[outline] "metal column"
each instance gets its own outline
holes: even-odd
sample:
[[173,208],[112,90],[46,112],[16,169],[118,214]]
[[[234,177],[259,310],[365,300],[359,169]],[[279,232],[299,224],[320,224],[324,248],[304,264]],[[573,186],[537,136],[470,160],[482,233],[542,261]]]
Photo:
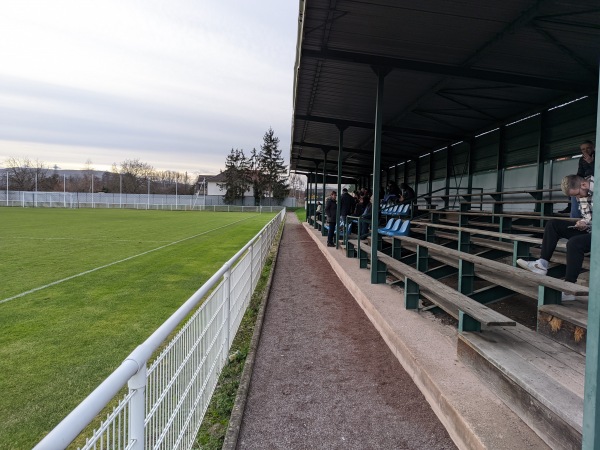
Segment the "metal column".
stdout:
[[[582,449],[589,450],[600,448],[600,418],[598,414],[600,410],[600,398],[598,394],[598,386],[600,382],[600,362],[599,358],[600,340],[599,326],[600,322],[600,277],[595,276],[599,274],[598,259],[592,258],[591,263],[589,292],[587,342],[584,400],[583,435]],[[592,237],[591,254],[600,255],[600,220],[592,223]],[[600,102],[597,106],[596,142],[600,142]],[[599,168],[600,174],[600,164],[595,159],[595,168]]]
[[378,78],[375,120],[374,139],[373,179],[373,191],[372,206],[371,229],[371,283],[374,284],[378,283],[378,265],[377,250],[378,228],[379,206],[380,169],[382,136],[383,112],[384,84],[385,77],[389,71],[388,69],[378,68],[376,72]]
[[341,190],[342,165],[343,147],[343,134],[345,129],[346,128],[338,125],[339,137],[338,163],[337,178],[337,198],[336,221],[336,232],[335,236],[336,242],[336,248],[339,248],[340,230],[340,219],[341,199],[342,195]]

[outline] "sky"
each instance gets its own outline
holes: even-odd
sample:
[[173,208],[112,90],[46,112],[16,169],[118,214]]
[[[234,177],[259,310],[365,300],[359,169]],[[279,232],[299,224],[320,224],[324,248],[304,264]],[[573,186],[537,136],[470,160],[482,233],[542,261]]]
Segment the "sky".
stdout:
[[28,159],[63,169],[82,169],[109,170],[114,163],[137,159],[157,169],[202,174],[217,174],[224,166],[226,156],[232,148],[242,148],[248,156],[251,149],[260,147],[264,133],[272,126],[287,164],[289,159],[293,74],[297,33],[298,0],[280,0],[2,0],[0,16],[0,167],[5,167],[8,159]]

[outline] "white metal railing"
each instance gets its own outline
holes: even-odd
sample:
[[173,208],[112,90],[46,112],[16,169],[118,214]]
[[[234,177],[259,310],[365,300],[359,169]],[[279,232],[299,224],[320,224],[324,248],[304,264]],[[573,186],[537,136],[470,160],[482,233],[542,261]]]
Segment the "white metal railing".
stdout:
[[0,206],[15,207],[70,208],[134,209],[185,210],[234,211],[254,211],[260,208],[264,211],[278,211],[285,207],[296,207],[296,198],[288,197],[284,199],[282,205],[275,205],[275,200],[268,198],[262,199],[261,206],[254,206],[254,198],[245,197],[240,205],[226,205],[222,195],[211,195],[207,196],[180,194],[143,194],[91,192],[57,192],[35,191],[17,191],[0,189]]
[[[227,361],[230,346],[259,279],[262,268],[285,215],[284,209],[179,308],[170,318],[128,356],[118,368],[35,447],[36,450],[66,448],[127,384],[129,391],[88,439],[82,449],[189,449],[193,443],[211,398],[221,370]],[[203,304],[193,314],[148,367],[149,358],[178,326],[210,292]]]

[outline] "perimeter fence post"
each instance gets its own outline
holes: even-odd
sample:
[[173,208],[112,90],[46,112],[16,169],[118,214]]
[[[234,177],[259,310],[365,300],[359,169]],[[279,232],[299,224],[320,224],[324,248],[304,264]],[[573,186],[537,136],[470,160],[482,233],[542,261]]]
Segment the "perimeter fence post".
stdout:
[[145,394],[147,383],[147,371],[146,362],[144,362],[138,373],[129,379],[128,384],[129,391],[135,391],[131,399],[130,405],[129,424],[130,439],[132,444],[131,450],[145,450],[145,435],[144,431],[145,413]]
[[224,293],[225,297],[224,302],[224,311],[225,315],[224,319],[225,325],[225,350],[223,358],[224,362],[226,363],[228,357],[230,346],[230,318],[231,288],[231,267],[228,267],[227,270],[223,276],[224,278]]

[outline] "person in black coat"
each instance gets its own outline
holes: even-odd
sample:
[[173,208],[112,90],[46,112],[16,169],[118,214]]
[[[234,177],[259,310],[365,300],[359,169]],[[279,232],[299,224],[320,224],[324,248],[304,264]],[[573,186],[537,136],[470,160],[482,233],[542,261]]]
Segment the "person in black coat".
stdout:
[[415,191],[407,184],[405,183],[401,183],[400,187],[401,191],[400,202],[401,204],[412,203],[415,201],[416,197]]
[[327,222],[329,227],[328,231],[327,242],[327,246],[331,247],[335,246],[334,241],[335,229],[336,225],[337,203],[337,193],[334,191],[332,191],[329,198],[327,200],[325,206],[325,213]]
[[349,194],[347,189],[345,187],[342,191],[342,195],[340,199],[340,217],[341,221],[345,223],[346,216],[350,215],[354,212],[355,201],[353,197]]

